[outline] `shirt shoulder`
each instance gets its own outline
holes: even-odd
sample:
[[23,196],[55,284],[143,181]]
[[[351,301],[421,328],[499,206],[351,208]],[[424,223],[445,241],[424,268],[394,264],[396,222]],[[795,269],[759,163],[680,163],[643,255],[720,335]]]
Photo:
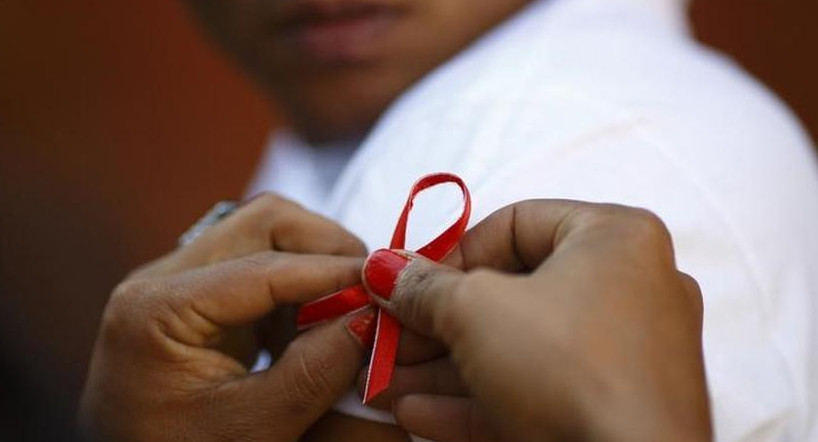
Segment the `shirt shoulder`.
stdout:
[[[629,137],[634,145],[652,146],[687,179],[702,188],[705,195],[725,211],[735,213],[736,223],[755,228],[759,223],[750,222],[752,211],[787,213],[796,210],[814,211],[801,200],[814,199],[818,183],[812,143],[784,103],[728,59],[698,45],[686,31],[681,10],[672,2],[604,1],[587,0],[576,2],[540,2],[430,76],[394,105],[364,145],[365,157],[380,158],[400,166],[390,169],[390,176],[401,177],[399,169],[412,173],[444,167],[462,174],[479,186],[502,170],[536,161],[546,166],[594,148],[592,157],[600,160],[609,156],[639,170],[647,157],[606,146],[605,141]],[[665,9],[647,4],[666,4]]]
[[[621,203],[648,208],[665,218],[676,242],[680,265],[700,280],[706,297],[705,345],[719,440],[744,440],[752,434],[788,435],[800,439],[816,421],[802,405],[816,400],[815,357],[817,304],[809,296],[818,289],[818,271],[811,256],[818,247],[818,180],[811,142],[784,104],[729,60],[696,44],[671,15],[627,6],[635,2],[614,1],[594,9],[586,1],[546,14],[530,14],[432,75],[398,101],[379,124],[342,181],[336,199],[343,221],[371,236],[370,242],[384,244],[389,232],[375,226],[390,225],[402,202],[401,195],[420,174],[444,170],[462,175],[473,189],[476,220],[509,203],[527,198],[564,198]],[[442,213],[417,223],[420,234],[431,235],[457,207],[443,203],[433,205]]]

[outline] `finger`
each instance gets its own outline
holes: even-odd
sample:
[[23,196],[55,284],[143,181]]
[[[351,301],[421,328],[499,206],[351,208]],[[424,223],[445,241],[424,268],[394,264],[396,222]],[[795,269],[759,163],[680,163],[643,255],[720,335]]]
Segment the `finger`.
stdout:
[[275,250],[296,253],[323,254],[345,256],[366,256],[366,248],[360,240],[333,221],[307,210],[295,203],[277,195],[265,193],[254,198],[239,208],[236,212],[208,229],[192,243],[178,249],[169,255],[134,272],[131,277],[144,277],[171,274],[213,263],[220,262],[267,250]]
[[163,331],[172,337],[189,345],[205,345],[220,334],[223,328],[246,325],[266,315],[280,303],[290,304],[306,302],[345,287],[356,284],[360,278],[361,259],[356,258],[315,255],[298,255],[276,252],[265,252],[243,258],[186,272],[180,275],[158,279],[136,280],[127,282],[116,291],[111,301],[115,310],[128,314],[135,304],[150,303],[149,309],[144,309]]
[[[375,408],[386,410],[391,410],[393,401],[401,397],[412,394],[427,394],[451,396],[465,396],[469,393],[456,368],[448,358],[440,358],[426,363],[409,366],[396,366],[389,388],[374,399],[369,405]],[[366,379],[359,376],[359,391],[363,393],[363,381]]]
[[313,425],[307,431],[298,441],[303,442],[370,442],[393,441],[410,442],[406,432],[398,426],[377,421],[356,417],[333,410],[325,414]]
[[403,397],[396,401],[394,409],[395,416],[399,425],[412,434],[440,442],[498,442],[502,440],[472,399],[465,398],[457,398],[442,396],[420,395],[412,395]]
[[459,334],[465,330],[474,330],[474,325],[491,312],[497,302],[502,302],[499,296],[486,296],[501,290],[505,276],[486,270],[464,273],[450,267],[432,262],[420,256],[403,251],[379,250],[372,254],[366,261],[363,272],[365,286],[375,301],[399,319],[402,324],[417,333],[437,338],[450,348],[456,343]]
[[509,272],[520,272],[534,269],[551,253],[565,221],[577,209],[592,206],[594,204],[563,200],[528,200],[507,206],[495,212],[465,233],[458,246],[443,260],[444,264],[466,270],[482,267],[486,267]]
[[363,360],[364,350],[345,328],[344,321],[335,321],[301,334],[290,344],[277,362],[269,369],[234,382],[226,389],[228,393],[218,399],[238,401],[244,404],[236,418],[253,423],[247,427],[252,431],[263,431],[258,440],[296,440],[332,406],[351,386]]
[[415,332],[404,328],[401,333],[396,360],[397,364],[402,365],[413,365],[432,360],[440,357],[448,353],[448,349],[438,340]]
[[536,269],[561,245],[565,245],[572,240],[589,241],[601,241],[616,248],[620,254],[624,249],[643,250],[639,245],[644,241],[652,241],[651,246],[663,251],[661,258],[673,261],[672,242],[665,226],[657,216],[646,210],[612,204],[600,204],[566,200],[542,200],[521,201],[498,210],[466,232],[459,244],[441,263],[465,270],[485,267],[507,272],[528,272]]
[[693,307],[694,313],[698,319],[698,326],[701,331],[703,325],[703,318],[704,310],[703,295],[700,287],[697,281],[691,276],[683,272],[678,272],[681,281],[684,288]]
[[[365,257],[368,252],[362,241],[332,220],[310,211],[292,201],[270,193],[263,193],[246,206],[246,213],[235,219],[235,223],[243,223],[259,234],[252,236],[267,239],[262,244],[270,249],[296,253],[320,254]],[[231,226],[227,225],[222,228],[227,231]]]

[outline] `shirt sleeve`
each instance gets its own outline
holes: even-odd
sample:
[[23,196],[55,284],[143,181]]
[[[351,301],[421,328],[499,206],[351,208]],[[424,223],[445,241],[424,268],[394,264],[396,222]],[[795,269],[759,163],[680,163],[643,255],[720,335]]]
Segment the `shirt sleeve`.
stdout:
[[[807,271],[795,256],[788,261],[765,255],[752,235],[759,230],[758,225],[781,225],[780,219],[804,217],[800,213],[758,213],[756,219],[739,219],[727,209],[724,198],[753,199],[739,187],[732,193],[722,191],[697,174],[668,138],[636,121],[605,130],[591,132],[567,145],[549,149],[521,149],[499,164],[486,180],[480,181],[474,193],[476,220],[514,201],[535,198],[560,198],[624,204],[648,209],[658,214],[666,223],[673,237],[679,268],[699,280],[704,298],[704,352],[717,440],[731,442],[758,442],[788,440],[806,440],[808,413],[804,392],[817,388],[807,372],[815,339],[807,325],[814,321]],[[741,175],[743,171],[738,167],[729,172]],[[745,229],[746,223],[754,223],[754,229]]]
[[[818,187],[811,149],[787,118],[769,103],[731,101],[716,110],[671,105],[647,109],[598,100],[576,89],[553,87],[537,96],[517,97],[462,98],[393,113],[370,137],[336,195],[342,221],[372,246],[385,244],[402,202],[401,195],[420,174],[447,170],[463,177],[473,192],[473,223],[508,204],[530,198],[558,198],[615,203],[646,208],[661,216],[672,234],[679,268],[697,278],[702,288],[705,306],[704,351],[716,436],[720,442],[760,442],[807,439],[816,435],[815,403],[818,399],[817,301],[812,296],[818,289],[818,275],[813,252],[818,249]],[[444,196],[428,206],[434,208],[410,220],[410,238],[430,239],[443,226],[460,207]],[[741,106],[746,108],[744,113],[732,112]]]

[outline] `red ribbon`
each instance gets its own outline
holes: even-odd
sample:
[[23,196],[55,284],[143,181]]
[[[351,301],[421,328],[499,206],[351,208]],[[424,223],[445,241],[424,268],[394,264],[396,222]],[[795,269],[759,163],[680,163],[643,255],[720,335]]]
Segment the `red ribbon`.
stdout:
[[[363,403],[367,404],[389,386],[394,368],[401,326],[393,316],[379,308],[371,299],[362,285],[356,285],[304,305],[299,311],[297,322],[299,329],[308,328],[328,320],[352,313],[370,306],[374,306],[377,316],[373,350],[368,371]],[[471,200],[469,192],[463,180],[456,175],[445,173],[435,173],[423,177],[414,184],[398,221],[390,243],[390,249],[404,249],[408,219],[415,197],[424,190],[444,183],[453,183],[460,187],[464,200],[463,209],[459,218],[442,233],[416,252],[434,261],[439,261],[452,251],[466,230],[471,210]]]

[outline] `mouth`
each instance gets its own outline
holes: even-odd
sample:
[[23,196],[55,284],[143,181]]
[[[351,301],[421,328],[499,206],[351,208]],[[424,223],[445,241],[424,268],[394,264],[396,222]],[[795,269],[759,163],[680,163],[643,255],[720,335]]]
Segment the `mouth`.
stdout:
[[378,3],[355,0],[296,0],[289,3],[280,11],[277,29],[284,41],[291,45],[299,56],[318,63],[352,63],[368,61],[378,56],[385,36],[398,20],[401,11],[394,7]]

